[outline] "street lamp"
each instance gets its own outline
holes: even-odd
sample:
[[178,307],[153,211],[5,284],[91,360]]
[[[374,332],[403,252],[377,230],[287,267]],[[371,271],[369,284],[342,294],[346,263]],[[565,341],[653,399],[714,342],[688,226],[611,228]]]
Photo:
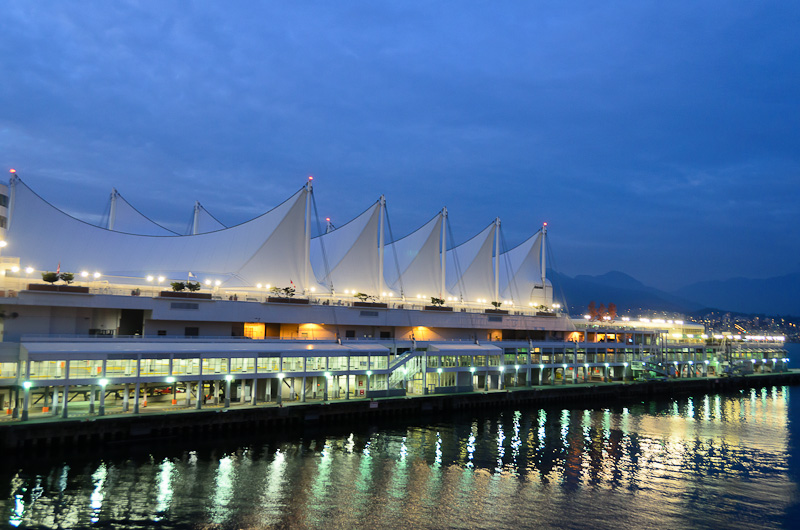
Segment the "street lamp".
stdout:
[[626,376],[628,364],[628,362],[624,362],[623,365],[623,382],[627,381],[626,380]]
[[106,395],[105,389],[109,382],[107,378],[103,378],[98,381],[101,388],[100,402],[99,406],[98,415],[103,416],[105,412],[105,393]]
[[30,389],[32,386],[32,382],[28,381],[24,381],[22,385],[24,390],[23,411],[22,409],[21,421],[28,421],[28,411],[29,405]]
[[177,404],[177,400],[176,396],[177,390],[176,379],[174,376],[170,376],[166,378],[167,383],[168,383],[172,385],[172,398],[171,402],[173,406]]
[[279,387],[277,395],[277,403],[282,406],[282,388],[283,380],[285,376],[286,375],[282,372],[278,374],[279,382]]
[[609,370],[610,364],[608,363],[604,363],[605,369],[605,382],[608,382],[609,380]]
[[328,401],[329,381],[330,378],[332,377],[330,373],[326,371],[324,374],[324,388],[323,401]]
[[229,374],[225,376],[226,385],[225,396],[225,408],[229,408],[230,406],[231,381],[233,380],[233,376]]
[[367,394],[369,393],[370,389],[371,375],[372,377],[373,372],[370,370],[369,369],[366,373],[367,377],[367,381],[366,390]]

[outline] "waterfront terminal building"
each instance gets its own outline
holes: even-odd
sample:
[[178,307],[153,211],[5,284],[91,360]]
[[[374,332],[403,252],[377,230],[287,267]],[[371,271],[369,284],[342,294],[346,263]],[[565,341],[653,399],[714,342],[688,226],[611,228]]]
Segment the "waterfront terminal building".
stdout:
[[513,249],[503,248],[499,219],[467,241],[454,246],[445,208],[413,233],[396,239],[388,235],[386,205],[382,197],[355,219],[338,228],[317,229],[311,181],[273,210],[239,225],[226,228],[197,204],[189,234],[178,234],[146,218],[114,191],[103,227],[70,216],[44,200],[15,175],[0,190],[0,403],[6,415],[25,421],[32,414],[51,414],[67,418],[74,409],[88,414],[139,413],[148,402],[178,409],[242,404],[260,405],[499,390],[545,385],[786,370],[782,337],[708,336],[702,326],[680,321],[570,319],[546,277],[546,226]]

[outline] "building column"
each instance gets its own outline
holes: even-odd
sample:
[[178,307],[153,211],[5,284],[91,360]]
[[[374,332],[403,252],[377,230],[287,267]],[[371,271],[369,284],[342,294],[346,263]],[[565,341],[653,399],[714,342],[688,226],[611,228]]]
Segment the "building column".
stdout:
[[346,376],[346,392],[345,399],[349,401],[350,395],[350,377],[349,366],[348,368],[348,372]]
[[[302,377],[301,394],[301,402],[305,402],[306,400],[306,384],[307,378],[305,375]],[[304,371],[305,369],[305,360],[304,362]]]
[[192,384],[190,381],[186,381],[185,383],[184,381],[184,405],[188,408],[191,404],[191,392]]
[[63,388],[63,404],[61,417],[65,419],[68,418],[68,406],[69,398],[68,400],[69,389],[69,385],[65,385]]
[[140,404],[140,383],[137,376],[137,380],[135,384],[134,398],[133,413],[138,415]]
[[90,387],[90,393],[89,414],[94,414],[95,412],[95,391],[96,393],[95,385],[89,385]]
[[240,404],[244,405],[246,401],[246,381],[245,379],[241,379],[238,386],[240,395],[239,398]]
[[[213,398],[212,399],[212,404],[217,406],[220,402],[220,380],[215,380],[213,384],[212,391]],[[226,391],[226,398],[229,399],[229,391]]]
[[[204,386],[202,378],[196,384],[196,403],[195,408],[198,410],[202,409],[204,398],[203,391],[204,393]],[[226,397],[227,400],[227,394]]]
[[19,418],[19,387],[15,387],[13,391],[13,401],[12,414],[12,418],[15,419]]
[[257,403],[257,380],[258,379],[254,378],[251,381],[251,405],[256,407]]
[[101,385],[100,393],[99,414],[102,417],[105,413],[105,403],[106,391],[105,386]]
[[130,392],[129,383],[125,383],[124,385],[123,404],[122,408],[123,412],[128,412],[129,410],[129,396]]

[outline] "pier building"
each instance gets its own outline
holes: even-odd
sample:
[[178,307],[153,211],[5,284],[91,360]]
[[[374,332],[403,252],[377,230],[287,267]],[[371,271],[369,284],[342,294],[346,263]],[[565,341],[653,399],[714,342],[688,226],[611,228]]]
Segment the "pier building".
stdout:
[[708,336],[702,326],[676,321],[592,321],[567,315],[546,276],[546,226],[515,248],[503,249],[498,219],[472,238],[456,246],[448,236],[446,208],[410,235],[395,239],[385,234],[386,204],[383,197],[345,226],[320,233],[312,231],[313,190],[310,182],[277,208],[241,225],[203,232],[196,221],[190,235],[160,234],[114,191],[110,218],[100,227],[75,219],[46,202],[15,176],[0,192],[0,404],[10,417],[26,420],[34,413],[68,417],[77,409],[81,414],[140,413],[147,404],[176,409],[340,400],[499,390],[517,387],[667,377],[703,377],[725,373],[786,370],[782,337]]

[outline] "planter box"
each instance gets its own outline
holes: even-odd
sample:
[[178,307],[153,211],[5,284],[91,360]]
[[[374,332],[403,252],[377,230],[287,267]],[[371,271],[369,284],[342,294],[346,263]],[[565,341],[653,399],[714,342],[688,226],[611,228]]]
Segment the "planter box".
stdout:
[[73,293],[78,293],[89,294],[89,288],[83,286],[61,285],[36,284],[28,284],[28,290],[33,291],[58,292]]
[[388,308],[388,303],[368,302],[355,301],[353,303],[353,307],[360,307],[383,308]]
[[204,299],[211,300],[212,298],[211,293],[183,292],[168,291],[160,291],[160,297],[176,298],[193,299]]
[[271,296],[267,298],[267,302],[270,303],[298,304],[309,304],[309,299],[297,298],[293,298],[271,297]]
[[556,314],[552,312],[540,311],[538,312],[536,312],[536,316],[541,316],[554,317],[557,315]]
[[509,310],[495,309],[485,309],[484,313],[489,314],[500,314],[505,315],[509,314]]
[[429,311],[439,311],[452,312],[453,308],[451,307],[435,306],[426,306],[425,305],[424,310]]

